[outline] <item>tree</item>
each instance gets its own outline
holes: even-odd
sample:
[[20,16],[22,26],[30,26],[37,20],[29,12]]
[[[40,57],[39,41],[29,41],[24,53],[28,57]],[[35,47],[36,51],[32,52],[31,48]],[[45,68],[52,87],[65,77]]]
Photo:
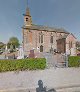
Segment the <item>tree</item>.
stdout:
[[5,44],[2,42],[0,42],[0,54],[2,54],[4,52],[5,48]]
[[8,45],[7,43],[8,48],[13,49],[14,49],[18,48],[20,44],[19,45],[19,41],[17,37],[11,37],[9,40]]
[[1,50],[4,46],[4,43],[2,42],[0,42],[0,48]]

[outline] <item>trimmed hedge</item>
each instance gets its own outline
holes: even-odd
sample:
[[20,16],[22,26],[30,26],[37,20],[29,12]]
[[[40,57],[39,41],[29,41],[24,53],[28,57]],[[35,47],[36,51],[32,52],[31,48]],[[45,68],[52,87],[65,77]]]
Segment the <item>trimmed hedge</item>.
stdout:
[[11,71],[21,70],[19,71],[23,70],[32,70],[41,69],[45,69],[46,65],[46,59],[44,58],[29,58],[31,59],[26,59],[12,60],[0,60],[0,72]]
[[69,59],[68,66],[71,67],[80,67],[80,56],[70,56]]

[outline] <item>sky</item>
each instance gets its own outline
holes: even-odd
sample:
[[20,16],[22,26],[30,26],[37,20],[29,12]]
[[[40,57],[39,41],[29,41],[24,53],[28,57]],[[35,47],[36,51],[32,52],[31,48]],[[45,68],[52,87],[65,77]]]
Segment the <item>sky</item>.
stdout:
[[[28,5],[30,9],[31,17],[32,15],[32,20],[33,24],[48,26],[59,28],[63,28],[67,31],[74,34],[78,41],[79,39],[80,41],[80,0],[28,0]],[[8,42],[10,37],[14,37],[13,36],[18,38],[21,44],[22,40],[22,28],[21,28],[24,24],[23,14],[26,12],[27,4],[27,0],[0,0],[0,42],[8,43],[6,42]]]

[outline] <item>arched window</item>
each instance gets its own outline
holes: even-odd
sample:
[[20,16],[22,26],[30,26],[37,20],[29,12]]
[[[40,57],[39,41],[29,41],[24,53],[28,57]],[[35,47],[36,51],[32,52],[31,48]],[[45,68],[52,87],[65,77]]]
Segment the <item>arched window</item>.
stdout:
[[27,36],[26,39],[26,44],[28,41],[27,40]]
[[39,35],[39,44],[40,42],[40,33]]
[[41,34],[41,43],[43,43],[43,34]]
[[26,18],[26,21],[28,21],[28,18]]
[[43,33],[41,33],[43,32],[39,33],[39,43],[43,43]]
[[69,49],[73,48],[72,47],[72,41],[69,41]]
[[50,41],[50,43],[53,43],[53,36],[51,36]]

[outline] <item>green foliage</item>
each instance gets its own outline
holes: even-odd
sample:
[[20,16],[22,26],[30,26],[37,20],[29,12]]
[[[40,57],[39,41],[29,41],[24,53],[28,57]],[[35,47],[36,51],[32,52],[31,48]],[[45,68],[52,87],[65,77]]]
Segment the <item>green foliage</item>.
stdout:
[[8,47],[8,48],[13,49],[14,49],[19,46],[19,41],[17,37],[11,37],[9,40],[8,45],[7,43]]
[[12,60],[0,60],[0,72],[12,71],[21,70],[32,70],[41,69],[45,69],[46,65],[46,59],[44,58],[38,58],[34,59],[36,58],[32,58],[30,59],[26,59]]
[[4,44],[3,42],[0,42],[0,49],[3,48]]
[[80,67],[80,56],[70,56],[69,59],[69,64],[68,62],[69,67]]

